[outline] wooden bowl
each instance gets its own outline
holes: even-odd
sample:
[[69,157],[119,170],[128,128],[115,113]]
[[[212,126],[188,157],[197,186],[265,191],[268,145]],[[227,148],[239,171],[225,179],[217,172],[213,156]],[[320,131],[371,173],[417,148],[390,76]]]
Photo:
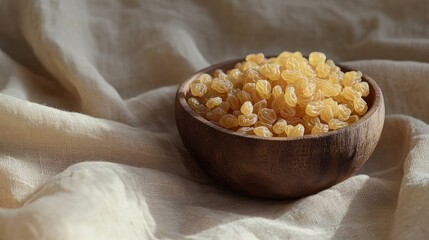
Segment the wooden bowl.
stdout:
[[[370,94],[365,99],[369,108],[366,114],[353,124],[338,130],[319,135],[306,135],[301,137],[285,138],[267,138],[243,135],[230,131],[211,123],[195,113],[189,106],[186,100],[190,95],[190,83],[196,79],[202,72],[211,74],[217,69],[227,70],[233,68],[235,63],[245,59],[238,59],[217,64],[204,69],[191,76],[179,86],[176,96],[175,105],[175,114],[177,126],[183,143],[200,167],[211,177],[222,185],[230,189],[256,197],[267,198],[297,198],[313,194],[330,187],[348,178],[358,171],[370,156],[378,143],[383,126],[385,111],[382,93],[379,87],[373,79],[365,75],[361,78],[370,85]],[[339,65],[344,72],[352,70]]]

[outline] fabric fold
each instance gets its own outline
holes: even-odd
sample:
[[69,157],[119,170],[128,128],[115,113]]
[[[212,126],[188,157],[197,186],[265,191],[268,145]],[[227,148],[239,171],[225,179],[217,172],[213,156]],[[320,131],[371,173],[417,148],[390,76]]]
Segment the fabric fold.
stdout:
[[[189,1],[111,0],[107,1],[7,0],[0,5],[0,239],[284,239],[424,239],[428,232],[426,227],[429,222],[428,186],[429,176],[429,58],[428,3],[416,0],[407,2],[363,1],[359,4],[337,1],[307,3],[300,1]],[[330,188],[308,197],[275,201],[256,199],[233,192],[220,186],[206,176],[184,147],[177,130],[174,115],[174,104],[177,87],[189,75],[209,65],[254,53],[277,54],[284,50],[304,52],[323,51],[334,61],[361,71],[375,80],[382,89],[386,106],[386,118],[380,142],[369,160],[354,176]]]

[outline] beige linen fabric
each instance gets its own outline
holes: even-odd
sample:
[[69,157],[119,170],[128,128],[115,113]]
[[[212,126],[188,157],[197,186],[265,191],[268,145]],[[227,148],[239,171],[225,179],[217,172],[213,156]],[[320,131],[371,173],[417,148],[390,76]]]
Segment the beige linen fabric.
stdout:
[[[353,1],[229,1],[81,0],[2,0],[0,6],[0,240],[26,239],[257,239],[425,239],[429,233],[429,55],[429,4],[424,1],[377,0]],[[320,193],[297,200],[272,201],[255,199],[233,193],[219,186],[206,177],[193,162],[181,143],[174,121],[173,102],[177,85],[193,72],[214,63],[251,53],[276,54],[283,50],[323,51],[336,61],[340,61],[373,77],[383,89],[386,106],[386,121],[379,145],[365,166],[355,176]]]

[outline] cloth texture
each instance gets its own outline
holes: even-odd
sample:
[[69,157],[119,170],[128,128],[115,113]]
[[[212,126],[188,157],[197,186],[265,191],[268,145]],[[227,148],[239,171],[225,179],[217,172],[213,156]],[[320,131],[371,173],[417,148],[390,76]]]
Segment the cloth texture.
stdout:
[[[250,1],[230,0],[205,1],[107,0],[0,0],[0,240],[33,239],[259,239],[426,239],[429,233],[429,20],[429,2],[416,0],[311,1],[289,0]],[[383,91],[386,107],[386,117],[380,142],[372,156],[357,174],[333,187],[310,196],[294,200],[260,200],[234,193],[216,184],[201,171],[187,152],[180,139],[174,119],[174,98],[178,85],[194,72],[212,64],[258,52],[273,56],[284,50],[308,52],[322,51],[335,61],[361,71],[375,80]]]

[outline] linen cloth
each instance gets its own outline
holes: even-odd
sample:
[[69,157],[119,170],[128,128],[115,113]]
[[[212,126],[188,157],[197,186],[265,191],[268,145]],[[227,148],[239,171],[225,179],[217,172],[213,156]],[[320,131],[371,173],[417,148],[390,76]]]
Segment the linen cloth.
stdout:
[[[429,233],[429,15],[429,3],[425,1],[378,0],[350,1],[238,1],[84,0],[0,0],[0,240],[25,239],[253,239],[425,239]],[[211,64],[252,53],[277,54],[283,50],[309,52],[322,51],[335,61],[360,70],[377,81],[383,91],[386,107],[386,120],[380,141],[373,155],[357,174],[345,181],[317,194],[296,200],[271,201],[251,198],[228,191],[212,181],[197,167],[182,144],[175,125],[173,106],[177,86],[190,74]]]

